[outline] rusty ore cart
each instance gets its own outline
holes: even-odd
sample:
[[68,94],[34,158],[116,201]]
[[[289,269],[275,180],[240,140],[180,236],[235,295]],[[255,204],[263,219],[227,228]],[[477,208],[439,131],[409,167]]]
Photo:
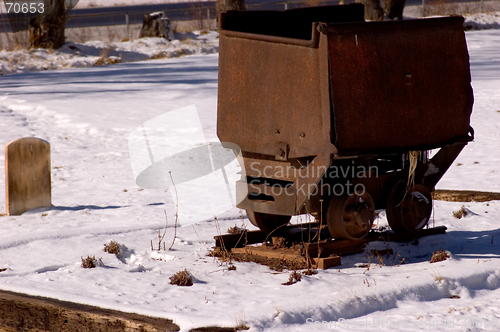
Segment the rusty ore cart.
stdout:
[[220,40],[217,131],[220,141],[238,145],[241,150],[244,171],[237,185],[238,207],[245,209],[252,223],[267,232],[288,223],[292,215],[310,213],[327,226],[331,236],[337,238],[358,239],[364,237],[372,226],[376,209],[386,209],[389,224],[394,231],[419,231],[428,223],[432,209],[431,191],[467,143],[473,139],[473,131],[469,124],[473,104],[468,51],[462,26],[463,17],[448,17],[397,21],[365,22],[363,6],[358,4],[278,11],[229,11],[220,16]]

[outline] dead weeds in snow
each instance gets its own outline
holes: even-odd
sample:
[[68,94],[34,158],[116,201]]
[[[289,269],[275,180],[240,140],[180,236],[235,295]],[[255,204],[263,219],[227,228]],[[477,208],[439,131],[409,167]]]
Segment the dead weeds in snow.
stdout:
[[458,219],[460,219],[467,216],[468,214],[468,212],[464,205],[462,205],[462,206],[458,211],[454,211],[453,214],[454,217]]
[[120,248],[119,244],[115,241],[110,241],[110,243],[108,244],[104,244],[104,251],[111,254],[116,254],[114,255],[119,256],[120,252]]
[[448,253],[445,251],[441,249],[437,250],[439,251],[433,252],[432,257],[430,263],[433,263],[443,261],[449,258],[450,257]]
[[121,63],[122,62],[121,57],[112,56],[108,57],[108,52],[109,54],[110,48],[108,47],[103,49],[99,57],[94,64],[94,66],[101,66],[105,65]]
[[192,286],[193,284],[193,278],[191,274],[185,269],[185,270],[177,272],[172,276],[168,279],[170,279],[170,284],[174,285],[183,286]]
[[224,248],[215,247],[210,251],[209,251],[207,255],[211,257],[218,258],[221,262],[226,263],[230,263],[232,259],[232,255],[231,252],[230,252]]
[[292,271],[287,282],[281,284],[284,285],[291,285],[296,283],[300,281],[301,281],[302,277],[302,273],[295,270],[293,271]]
[[239,234],[243,233],[246,229],[239,227],[236,225],[233,226],[227,229],[227,233],[230,234]]
[[85,258],[81,257],[82,261],[82,265],[80,265],[84,268],[96,268],[97,266],[102,264],[102,262],[101,258],[97,259],[96,260],[95,256],[88,256]]
[[236,331],[248,330],[251,328],[249,327],[244,323],[239,323],[241,324],[238,324],[235,328]]
[[308,269],[304,271],[302,271],[303,276],[304,275],[305,275],[309,276],[314,275],[318,273],[316,269]]

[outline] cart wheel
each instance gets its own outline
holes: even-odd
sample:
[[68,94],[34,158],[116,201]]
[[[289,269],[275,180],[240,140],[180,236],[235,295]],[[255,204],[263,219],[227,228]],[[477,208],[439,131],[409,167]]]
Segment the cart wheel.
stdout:
[[253,225],[257,227],[264,232],[269,233],[281,226],[288,224],[291,218],[291,216],[276,215],[256,212],[248,210],[246,210],[248,218]]
[[406,188],[406,180],[401,180],[394,186],[389,195],[386,209],[388,222],[393,231],[398,232],[407,232],[405,231],[415,232],[421,230],[428,223],[432,210],[432,198],[428,189],[424,186],[420,184],[414,185],[407,189]]
[[375,217],[375,210],[373,201],[370,194],[366,192],[362,193],[358,191],[350,195],[334,196],[331,199],[327,210],[326,219],[329,231],[332,237],[337,238],[342,238],[354,240],[363,238],[367,235],[371,228]]

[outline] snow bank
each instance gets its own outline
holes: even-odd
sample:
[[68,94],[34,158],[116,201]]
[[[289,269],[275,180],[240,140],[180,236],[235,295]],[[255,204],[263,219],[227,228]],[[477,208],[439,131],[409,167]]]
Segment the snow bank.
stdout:
[[176,39],[171,41],[161,38],[144,38],[131,41],[107,43],[100,41],[91,41],[83,44],[71,42],[67,42],[64,46],[57,50],[35,49],[21,49],[13,51],[0,50],[0,75],[59,69],[89,67],[99,65],[140,61],[152,59],[179,57],[185,55],[218,53],[218,33],[213,31],[197,32],[177,34]]
[[467,30],[472,30],[495,29],[500,29],[500,12],[494,12],[492,13],[480,13],[467,15],[465,16],[464,29]]

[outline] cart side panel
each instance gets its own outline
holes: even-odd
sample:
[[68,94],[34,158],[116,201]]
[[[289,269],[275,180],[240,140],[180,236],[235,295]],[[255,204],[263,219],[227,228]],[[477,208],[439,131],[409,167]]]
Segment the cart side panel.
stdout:
[[334,110],[332,119],[334,131],[333,142],[343,155],[405,149],[421,146],[440,146],[467,136],[472,108],[473,98],[470,82],[469,57],[462,25],[464,19],[460,17],[405,21],[357,23],[328,26],[328,42],[329,46],[331,95]]
[[317,155],[322,147],[317,142],[323,142],[326,134],[329,138],[330,123],[323,124],[321,101],[319,58],[318,48],[252,39],[226,36],[223,29],[220,35],[219,73],[217,131],[220,141],[236,143],[243,151],[274,156],[278,160]]

